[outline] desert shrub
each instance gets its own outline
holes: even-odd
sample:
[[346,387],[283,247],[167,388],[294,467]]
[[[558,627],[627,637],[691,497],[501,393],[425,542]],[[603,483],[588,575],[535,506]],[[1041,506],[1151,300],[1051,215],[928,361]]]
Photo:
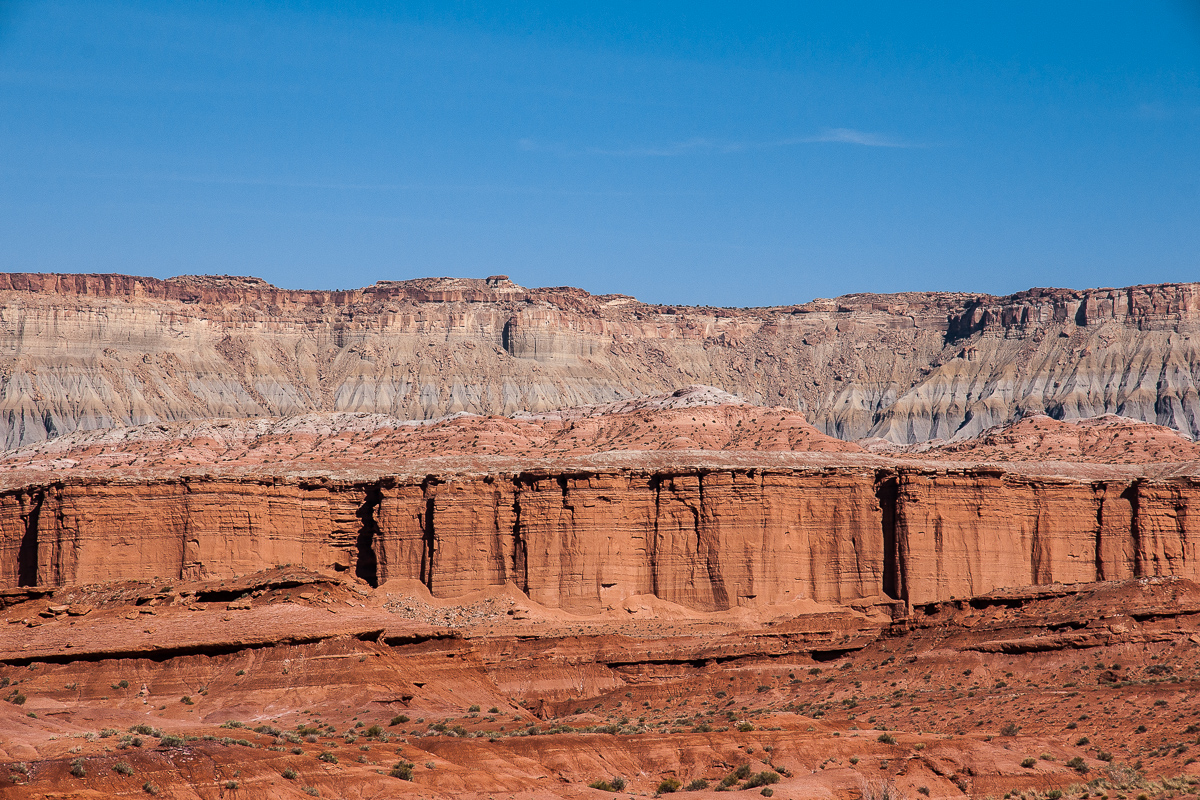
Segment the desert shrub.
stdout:
[[749,777],[742,788],[747,789],[755,788],[776,783],[780,780],[780,776],[773,771],[763,771]]
[[127,762],[118,762],[112,766],[112,770],[118,773],[127,776],[131,776],[135,773],[133,769]]
[[160,791],[158,786],[152,782],[148,781],[143,784],[142,789],[145,793],[155,797]]
[[365,736],[369,738],[377,738],[383,734],[383,729],[379,724],[374,724],[366,729]]
[[709,787],[709,782],[701,778],[693,779],[685,788],[685,791],[698,791],[706,789]]
[[930,796],[930,791],[929,787],[925,786],[920,786],[916,789],[918,793],[925,796]]
[[168,734],[162,736],[159,743],[161,747],[179,747],[185,745],[185,741],[182,737]]
[[402,760],[394,765],[389,772],[389,776],[407,781],[413,781],[414,763]]
[[737,730],[744,733],[754,731],[754,726],[750,722],[746,721],[741,721],[737,726]]
[[750,776],[751,769],[749,764],[743,764],[730,773],[720,782],[719,787],[724,788],[728,788],[736,784],[740,781]]
[[281,774],[282,777],[288,780],[294,780],[298,777],[298,773],[292,768],[286,768]]
[[1031,757],[1027,757],[1021,761],[1021,766],[1028,769],[1034,767],[1036,764],[1036,759]]
[[129,733],[133,733],[140,734],[144,736],[151,736],[157,738],[161,737],[162,735],[161,731],[147,724],[140,724],[132,726],[128,729]]
[[230,780],[225,782],[224,788],[231,790],[236,790],[239,786],[239,782],[236,780]]
[[1020,729],[1016,724],[1010,721],[1000,728],[1000,732],[1001,736],[1012,737],[1016,736]]
[[1096,755],[1097,759],[1103,761],[1107,762],[1111,762],[1114,758],[1113,754],[1106,751],[1101,751]]
[[479,713],[482,708],[478,705],[471,705],[468,710],[469,713]]
[[892,745],[896,744],[896,740],[890,733],[884,733],[879,736],[877,740],[881,743]]
[[673,793],[679,791],[681,784],[676,778],[666,778],[657,786],[657,794]]
[[323,751],[318,756],[318,760],[328,763],[337,764],[338,760],[337,756],[331,751]]
[[194,703],[190,696],[182,696],[180,702],[186,705],[193,705]]
[[311,796],[320,797],[320,793],[318,789],[314,787],[308,786],[310,787],[302,787],[302,791]]
[[27,699],[25,695],[20,693],[16,693],[11,699],[10,702],[16,705],[23,705],[26,703]]
[[410,722],[410,718],[406,715],[402,714],[393,717],[388,725],[394,726],[405,723]]
[[1059,800],[1063,795],[1063,791],[1056,789],[1049,791],[1046,796],[1048,800]]
[[1065,765],[1073,769],[1081,774],[1085,774],[1090,771],[1090,769],[1082,757],[1076,756],[1065,762]]
[[82,759],[76,759],[71,762],[70,769],[70,774],[75,777],[81,778],[86,776],[86,768]]
[[266,725],[260,725],[254,728],[254,732],[275,737],[279,737],[283,734],[281,730],[272,726]]
[[223,723],[220,727],[223,728],[232,729],[243,728],[244,724],[241,722],[233,720],[230,720]]

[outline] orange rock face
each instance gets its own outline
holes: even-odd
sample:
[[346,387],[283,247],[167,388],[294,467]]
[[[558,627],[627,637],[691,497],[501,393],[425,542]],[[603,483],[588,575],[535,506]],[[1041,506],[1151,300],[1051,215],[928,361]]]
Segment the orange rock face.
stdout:
[[329,569],[348,569],[355,557],[354,545],[360,524],[355,514],[362,503],[362,491],[336,492],[321,487],[271,486],[216,480],[197,487],[189,482],[129,484],[69,483],[5,495],[0,502],[4,546],[3,585],[92,582],[165,576],[194,580],[258,571],[262,564],[307,563]]
[[878,506],[869,474],[837,476],[720,471],[703,474],[607,473],[603,474],[519,476],[509,481],[485,479],[403,487],[384,492],[379,514],[380,578],[420,578],[436,595],[450,597],[490,586],[513,583],[537,602],[578,612],[600,611],[636,594],[653,595],[700,611],[779,603],[801,598],[844,600],[881,595],[882,557]]
[[0,586],[58,585],[160,576],[192,580],[234,576],[281,564],[302,564],[354,573],[372,583],[400,577],[419,580],[442,598],[510,582],[541,604],[581,613],[603,611],[634,595],[652,595],[699,611],[778,604],[801,598],[840,602],[888,596],[919,604],[980,594],[997,588],[1158,575],[1200,579],[1200,487],[1193,478],[1068,480],[979,468],[929,470],[898,466],[888,468],[607,470],[401,478],[349,483],[185,478],[142,483],[74,481],[13,489],[0,496]]
[[915,604],[972,596],[1000,587],[1126,579],[1132,577],[1171,575],[1193,579],[1200,575],[1200,526],[1187,510],[1196,508],[1200,487],[1194,479],[1077,482],[1027,478],[986,470],[971,470],[959,475],[901,474],[897,482],[896,533],[901,596]]

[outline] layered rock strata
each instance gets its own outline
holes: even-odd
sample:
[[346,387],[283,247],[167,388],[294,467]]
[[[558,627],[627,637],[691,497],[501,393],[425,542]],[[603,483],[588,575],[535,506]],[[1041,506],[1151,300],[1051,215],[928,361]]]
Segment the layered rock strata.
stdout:
[[855,295],[776,308],[720,309],[645,304],[624,296],[594,296],[572,288],[525,289],[500,276],[485,280],[422,279],[333,292],[281,290],[254,278],[183,277],[166,280],[115,275],[53,275],[0,273],[0,441],[9,448],[77,430],[201,418],[282,417],[312,411],[360,411],[421,420],[452,413],[510,414],[624,399],[698,383],[711,384],[759,405],[782,405],[803,412],[821,432],[847,439],[877,436],[898,444],[965,437],[1033,412],[1068,419],[1114,413],[1200,435],[1200,285],[1179,284],[1079,291],[1038,289],[1006,297],[958,293]]
[[802,469],[677,468],[664,471],[570,469],[512,474],[449,474],[343,482],[326,479],[183,477],[150,481],[67,480],[9,489],[0,496],[0,587],[73,584],[158,577],[192,580],[234,576],[286,563],[348,571],[372,583],[398,578],[419,579],[437,596],[449,597],[510,582],[541,604],[583,614],[611,608],[632,595],[653,595],[699,611],[776,604],[801,598],[846,603],[865,598],[896,598],[917,605],[1009,587],[1169,574],[1200,581],[1200,478],[1116,475],[1071,479],[981,467],[825,467]]

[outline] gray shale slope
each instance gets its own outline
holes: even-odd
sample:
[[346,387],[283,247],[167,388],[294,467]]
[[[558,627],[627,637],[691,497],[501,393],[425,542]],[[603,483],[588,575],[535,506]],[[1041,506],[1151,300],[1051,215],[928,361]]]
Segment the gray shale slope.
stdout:
[[742,309],[652,305],[624,296],[595,296],[571,287],[526,289],[501,276],[484,279],[429,278],[343,291],[284,291],[255,278],[187,276],[165,280],[129,276],[0,273],[0,436],[8,449],[77,430],[185,419],[279,417],[312,411],[359,411],[421,420],[459,412],[506,414],[617,400],[699,384],[713,385],[757,404],[798,408],[821,430],[844,439],[881,437],[899,444],[968,437],[1028,413],[1041,412],[1064,419],[1114,413],[1200,435],[1200,284],[1171,284],[1088,290],[1034,289],[1005,297],[963,293],[859,294],[789,306]]

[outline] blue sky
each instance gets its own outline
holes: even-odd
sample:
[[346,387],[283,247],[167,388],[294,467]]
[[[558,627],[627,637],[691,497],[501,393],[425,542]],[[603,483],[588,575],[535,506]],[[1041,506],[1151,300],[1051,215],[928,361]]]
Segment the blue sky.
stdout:
[[984,3],[428,3],[0,2],[0,271],[125,272],[163,277],[188,273],[251,274],[290,288],[334,288],[431,275],[480,277],[504,272],[526,286],[575,285],[596,293],[627,293],[649,301],[719,305],[783,304],[859,291],[950,290],[1007,293],[1034,286],[1107,286],[1200,279],[1200,2]]

